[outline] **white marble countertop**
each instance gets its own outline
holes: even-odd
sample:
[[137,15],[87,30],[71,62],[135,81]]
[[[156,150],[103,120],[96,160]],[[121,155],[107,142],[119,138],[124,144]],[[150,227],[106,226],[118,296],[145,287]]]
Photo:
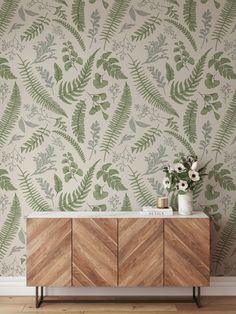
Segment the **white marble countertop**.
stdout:
[[200,211],[196,211],[191,215],[185,216],[179,215],[177,211],[172,215],[166,215],[160,214],[156,211],[149,211],[151,212],[143,211],[129,211],[125,212],[117,211],[106,211],[102,212],[88,211],[75,211],[71,212],[53,211],[50,211],[46,212],[34,212],[25,217],[28,218],[184,218],[208,218],[208,216],[204,213]]

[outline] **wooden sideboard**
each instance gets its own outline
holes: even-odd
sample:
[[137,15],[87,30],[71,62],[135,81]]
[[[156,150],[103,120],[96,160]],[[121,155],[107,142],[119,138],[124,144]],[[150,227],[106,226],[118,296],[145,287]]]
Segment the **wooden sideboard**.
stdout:
[[87,213],[47,213],[34,213],[27,218],[27,286],[56,287],[159,287],[163,286],[194,287],[208,286],[210,275],[210,230],[209,219],[204,213],[197,213],[191,216],[183,217],[177,215],[171,216],[161,216],[149,217],[140,212],[128,214],[112,215]]

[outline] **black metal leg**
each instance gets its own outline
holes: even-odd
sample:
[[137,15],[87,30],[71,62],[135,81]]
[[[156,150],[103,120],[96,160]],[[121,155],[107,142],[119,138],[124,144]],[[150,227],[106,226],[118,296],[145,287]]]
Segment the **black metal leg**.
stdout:
[[39,288],[40,287],[36,286],[36,295],[35,302],[36,308],[39,308],[41,304],[43,301],[43,296],[44,298],[43,292],[43,288],[42,286],[40,290],[41,294],[39,298]]
[[200,287],[197,287],[197,296],[196,295],[196,289],[194,286],[193,289],[193,300],[196,304],[199,309],[201,306],[201,292]]

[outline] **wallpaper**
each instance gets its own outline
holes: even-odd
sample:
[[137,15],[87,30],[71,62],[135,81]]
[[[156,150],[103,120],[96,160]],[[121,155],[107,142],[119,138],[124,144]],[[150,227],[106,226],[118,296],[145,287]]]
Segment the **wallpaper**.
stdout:
[[[59,210],[64,211],[88,210],[99,211],[120,211],[140,210],[142,206],[155,204],[158,195],[164,195],[162,167],[180,155],[197,154],[200,167],[206,167],[207,176],[197,185],[194,195],[194,208],[208,214],[212,220],[211,255],[212,275],[236,276],[236,95],[235,85],[236,73],[236,0],[230,0],[46,0],[0,0],[0,231],[0,275],[5,276],[25,276],[25,216],[33,211]],[[170,203],[176,209],[176,195],[169,195]]]

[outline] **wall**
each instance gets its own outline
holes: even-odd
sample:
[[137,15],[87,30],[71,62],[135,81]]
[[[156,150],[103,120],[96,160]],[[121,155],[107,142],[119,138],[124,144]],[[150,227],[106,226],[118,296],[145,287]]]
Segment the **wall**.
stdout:
[[212,275],[236,275],[236,205],[235,201],[236,155],[235,137],[236,119],[235,63],[236,57],[236,2],[232,0],[221,1],[205,0],[200,1],[152,0],[92,0],[88,1],[44,0],[19,1],[15,0],[1,0],[0,19],[0,103],[0,275],[5,276],[22,276],[25,272],[25,216],[34,210],[138,210],[144,205],[151,204],[158,195],[165,193],[162,186],[162,167],[168,162],[172,163],[178,153],[198,155],[201,167],[207,164],[208,174],[195,192],[194,201],[196,209],[203,210],[212,217]]

